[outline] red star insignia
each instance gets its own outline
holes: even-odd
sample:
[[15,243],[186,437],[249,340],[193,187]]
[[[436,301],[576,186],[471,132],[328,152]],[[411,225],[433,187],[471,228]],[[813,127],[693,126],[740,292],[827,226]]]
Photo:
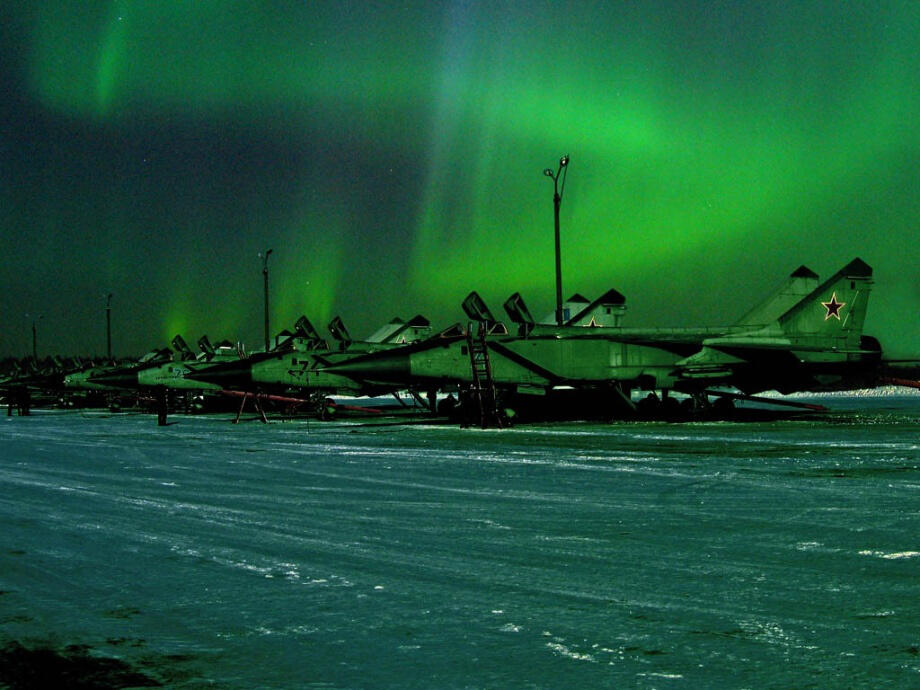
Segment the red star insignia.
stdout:
[[840,309],[847,303],[838,302],[836,298],[836,293],[834,292],[830,301],[821,303],[827,311],[825,318],[825,321],[832,317],[836,317],[838,321],[841,320],[840,313]]

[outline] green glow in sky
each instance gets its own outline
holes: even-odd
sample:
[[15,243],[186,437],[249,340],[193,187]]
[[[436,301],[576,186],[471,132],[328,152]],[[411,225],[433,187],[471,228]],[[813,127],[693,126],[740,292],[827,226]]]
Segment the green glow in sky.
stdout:
[[[803,262],[826,276],[857,255],[875,267],[877,283],[867,328],[910,347],[919,333],[920,262],[913,250],[920,227],[920,79],[914,62],[920,51],[920,5],[912,2],[872,2],[414,3],[314,2],[264,6],[240,2],[48,2],[17,14],[11,77],[21,96],[11,111],[18,128],[6,146],[18,155],[2,174],[8,196],[3,248],[15,250],[43,284],[27,291],[28,309],[66,314],[96,318],[95,294],[113,290],[131,328],[123,336],[127,350],[144,351],[176,333],[261,342],[261,274],[257,251],[272,246],[272,330],[288,327],[303,312],[320,328],[338,312],[359,336],[394,316],[425,312],[439,327],[460,318],[459,301],[475,288],[497,309],[507,295],[520,289],[536,314],[549,312],[553,298],[552,183],[541,174],[565,152],[573,156],[562,207],[564,291],[593,295],[614,286],[628,295],[630,323],[664,325],[729,322]],[[61,326],[58,350],[99,350],[93,338],[67,338]],[[25,251],[8,239],[26,223],[34,235]],[[13,352],[24,348],[24,334],[6,346]],[[23,320],[7,308],[3,322]]]

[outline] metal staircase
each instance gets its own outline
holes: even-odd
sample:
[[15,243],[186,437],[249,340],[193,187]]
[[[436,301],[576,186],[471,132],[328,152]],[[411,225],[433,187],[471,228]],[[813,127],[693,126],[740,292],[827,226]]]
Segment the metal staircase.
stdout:
[[487,322],[479,321],[477,333],[473,335],[472,322],[468,326],[466,335],[471,367],[471,385],[469,391],[469,400],[472,407],[467,418],[471,420],[473,414],[478,413],[480,428],[502,427],[502,416],[498,408],[498,402],[492,374],[489,353],[486,338],[488,329]]

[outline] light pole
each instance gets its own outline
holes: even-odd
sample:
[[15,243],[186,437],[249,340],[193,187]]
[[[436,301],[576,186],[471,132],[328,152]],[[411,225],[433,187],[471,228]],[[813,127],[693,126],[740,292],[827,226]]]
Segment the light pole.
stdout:
[[106,329],[107,351],[107,359],[110,363],[112,359],[111,330],[111,307],[112,293],[107,294],[106,309],[105,307],[106,315]]
[[[553,199],[554,207],[555,235],[555,274],[556,296],[556,322],[558,326],[563,326],[562,289],[561,258],[560,227],[560,210],[570,156],[566,154],[560,158],[558,167],[555,173],[549,168],[544,169],[544,175],[551,178],[554,183],[554,195]],[[559,180],[561,174],[561,186]]]
[[270,347],[269,322],[269,287],[268,256],[272,253],[273,249],[269,249],[264,252],[260,252],[259,256],[263,261],[263,269],[262,269],[264,285],[264,330],[265,352],[269,351]]
[[32,332],[32,350],[33,362],[37,363],[37,321],[42,320],[42,315],[30,316],[30,314],[26,314],[26,317],[32,319],[32,324],[31,328]]

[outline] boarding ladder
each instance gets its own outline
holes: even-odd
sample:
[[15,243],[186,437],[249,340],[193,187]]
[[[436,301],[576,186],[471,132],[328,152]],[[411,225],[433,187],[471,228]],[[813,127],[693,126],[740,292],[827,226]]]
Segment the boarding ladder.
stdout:
[[486,338],[488,329],[487,322],[479,322],[476,336],[473,335],[472,323],[468,324],[466,336],[471,366],[470,402],[474,405],[472,413],[478,412],[481,428],[495,427],[502,428],[502,422],[501,415],[498,409],[497,397],[492,374],[489,353]]

